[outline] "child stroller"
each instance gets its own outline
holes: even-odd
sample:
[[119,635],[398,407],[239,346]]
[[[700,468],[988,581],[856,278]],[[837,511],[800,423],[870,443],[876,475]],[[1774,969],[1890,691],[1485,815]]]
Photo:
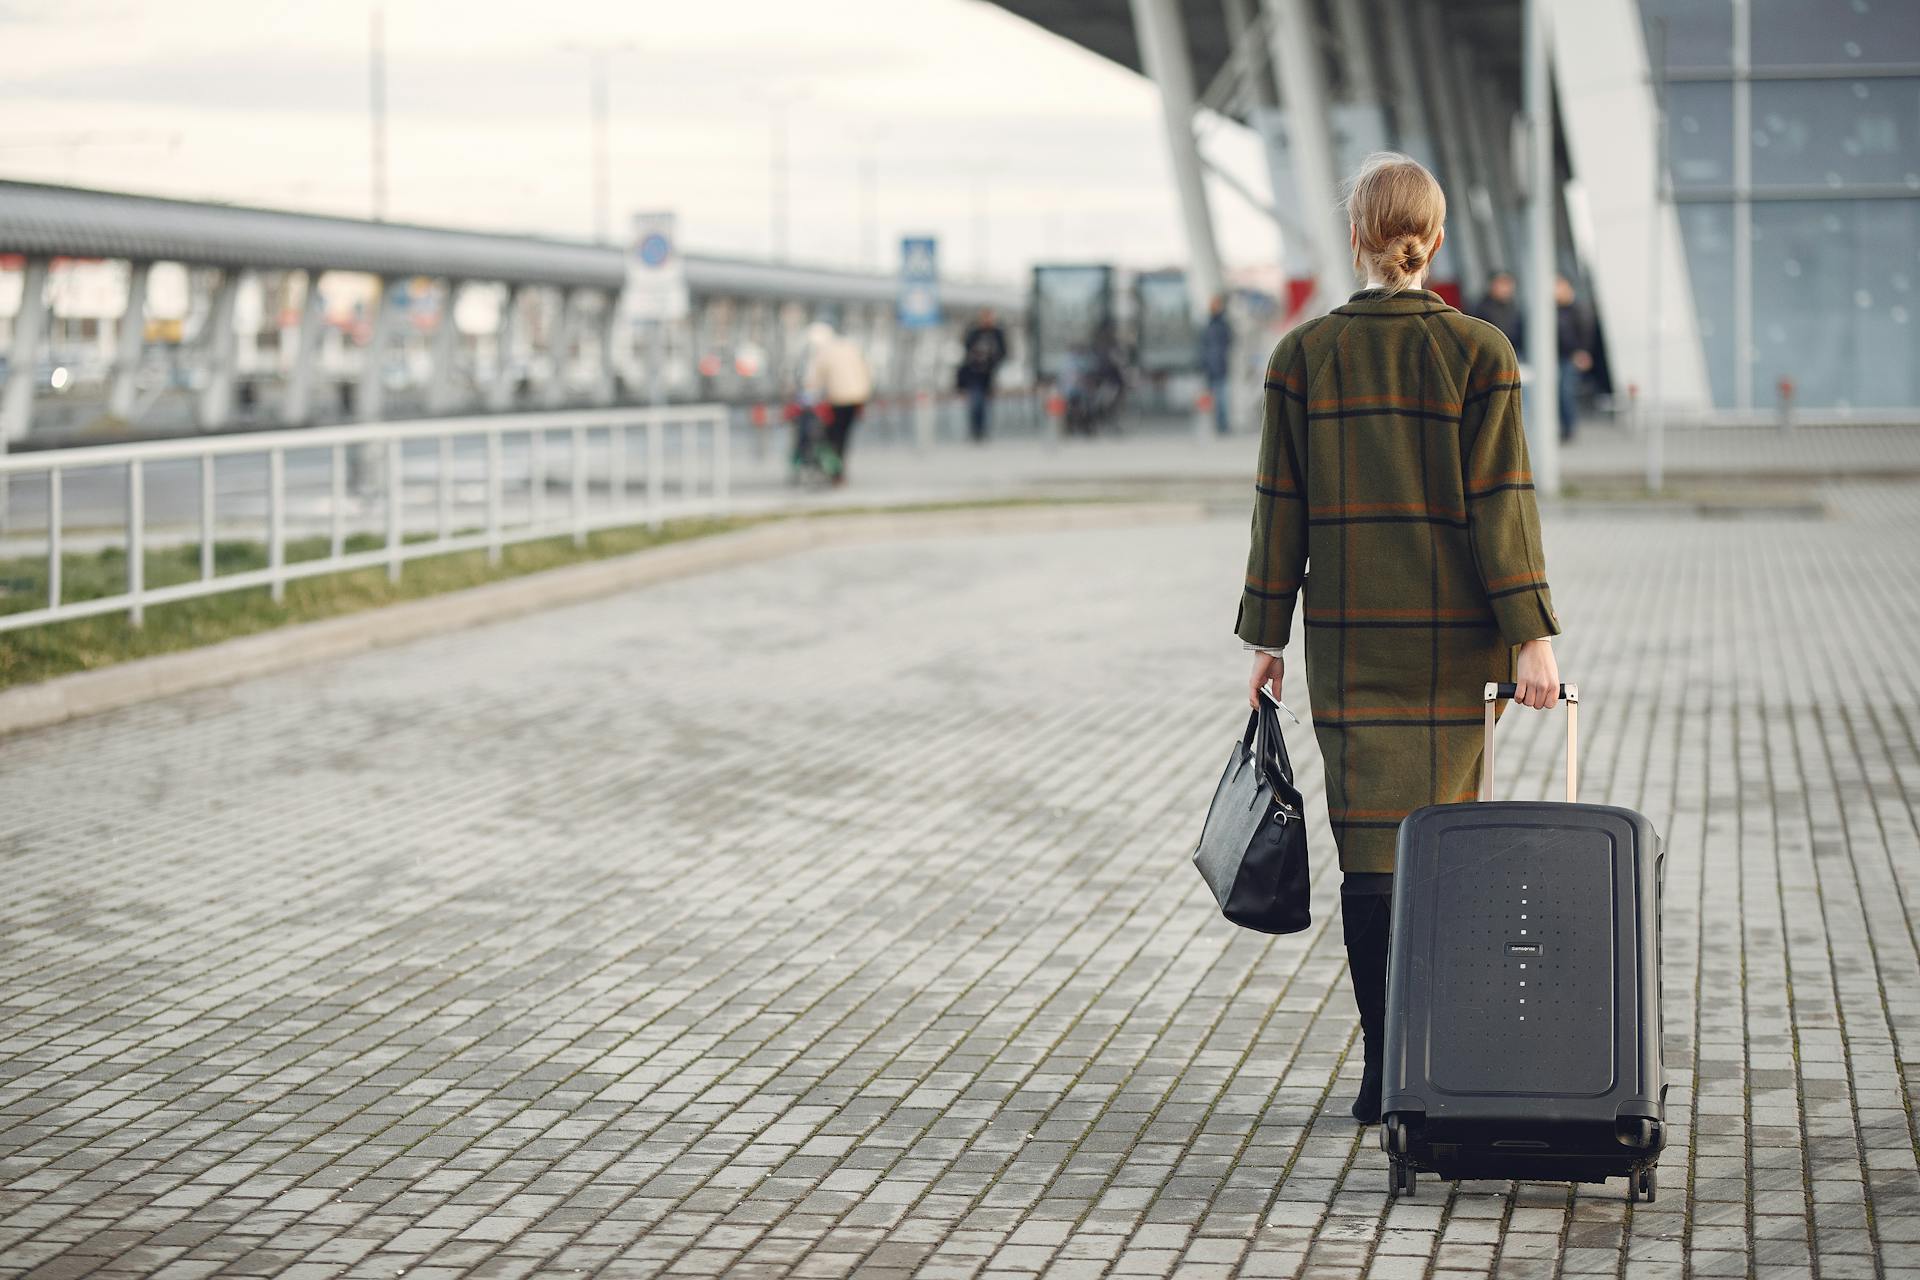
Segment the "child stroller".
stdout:
[[783,414],[794,430],[788,477],[788,484],[822,487],[832,484],[842,470],[842,460],[828,441],[826,427],[815,407],[797,398],[788,403]]

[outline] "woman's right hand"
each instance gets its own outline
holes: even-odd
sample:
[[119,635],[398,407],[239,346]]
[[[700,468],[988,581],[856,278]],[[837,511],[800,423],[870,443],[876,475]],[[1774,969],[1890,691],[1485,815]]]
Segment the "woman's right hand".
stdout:
[[1516,687],[1515,700],[1526,706],[1537,709],[1552,709],[1558,702],[1560,681],[1557,664],[1550,641],[1546,637],[1526,642],[1519,647],[1515,663],[1514,682]]
[[1256,651],[1253,656],[1253,669],[1249,684],[1249,705],[1255,709],[1259,708],[1259,690],[1271,680],[1273,695],[1277,701],[1281,699],[1281,690],[1284,671],[1284,659],[1279,656]]

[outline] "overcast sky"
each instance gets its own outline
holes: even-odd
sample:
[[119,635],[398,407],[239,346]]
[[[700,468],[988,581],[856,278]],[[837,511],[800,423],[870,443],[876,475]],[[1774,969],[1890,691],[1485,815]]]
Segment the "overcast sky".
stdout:
[[[633,209],[676,209],[688,247],[757,256],[771,251],[773,120],[785,118],[790,152],[790,257],[855,265],[868,255],[860,174],[864,155],[877,173],[873,242],[890,268],[900,233],[938,233],[948,273],[1015,277],[1036,259],[1107,260],[1143,267],[1177,262],[1183,246],[1153,89],[1146,81],[979,0],[389,0],[384,4],[389,88],[390,218],[586,237],[593,226],[586,58],[568,43],[631,43],[612,59],[612,205],[617,229]],[[0,82],[0,175],[365,216],[371,210],[368,49],[371,7],[365,3],[268,0],[0,0],[0,40],[9,68]],[[1215,219],[1230,265],[1272,261],[1275,233],[1233,193],[1214,187]],[[1235,125],[1208,128],[1210,153],[1263,184],[1255,145]]]

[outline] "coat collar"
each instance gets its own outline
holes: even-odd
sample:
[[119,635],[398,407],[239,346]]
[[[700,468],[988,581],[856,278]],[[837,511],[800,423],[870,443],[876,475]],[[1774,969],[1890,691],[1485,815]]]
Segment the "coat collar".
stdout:
[[1353,315],[1420,315],[1452,310],[1437,293],[1423,289],[1408,289],[1392,294],[1376,289],[1364,289],[1352,295],[1347,303],[1333,309],[1334,314]]

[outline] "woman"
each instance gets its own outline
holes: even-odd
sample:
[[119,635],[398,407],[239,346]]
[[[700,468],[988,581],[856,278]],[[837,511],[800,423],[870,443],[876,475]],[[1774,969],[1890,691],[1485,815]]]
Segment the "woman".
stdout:
[[821,416],[826,428],[827,442],[833,455],[829,463],[833,485],[846,483],[850,433],[872,393],[872,376],[864,356],[851,340],[842,336],[826,321],[817,321],[808,327],[809,355],[803,378],[803,389],[815,404],[826,407]]
[[1443,239],[1444,195],[1427,169],[1403,155],[1370,156],[1352,183],[1348,204],[1355,264],[1367,286],[1342,306],[1285,334],[1269,361],[1250,557],[1236,631],[1256,653],[1249,697],[1270,680],[1278,690],[1297,600],[1303,592],[1307,675],[1315,733],[1324,757],[1329,818],[1340,855],[1344,936],[1365,1042],[1363,1083],[1352,1114],[1364,1124],[1379,1121],[1389,909],[1398,824],[1415,807],[1473,799],[1477,789],[1485,681],[1514,681],[1522,704],[1545,709],[1557,701],[1559,678],[1549,637],[1560,629],[1550,601],[1522,422],[1517,363],[1510,341],[1493,325],[1464,316],[1421,286]]

